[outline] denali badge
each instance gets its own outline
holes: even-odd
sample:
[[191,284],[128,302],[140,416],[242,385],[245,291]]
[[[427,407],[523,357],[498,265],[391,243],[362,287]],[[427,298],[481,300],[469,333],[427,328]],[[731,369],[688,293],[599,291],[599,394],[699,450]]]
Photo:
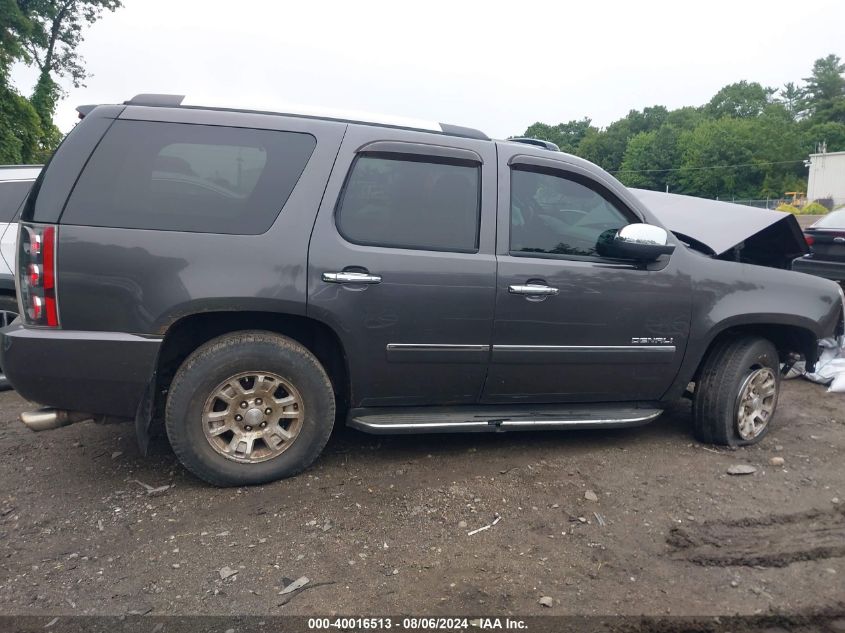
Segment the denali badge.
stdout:
[[674,344],[674,338],[670,337],[635,337],[631,339],[631,344],[642,344],[646,345],[651,344],[656,344],[660,345],[665,344]]

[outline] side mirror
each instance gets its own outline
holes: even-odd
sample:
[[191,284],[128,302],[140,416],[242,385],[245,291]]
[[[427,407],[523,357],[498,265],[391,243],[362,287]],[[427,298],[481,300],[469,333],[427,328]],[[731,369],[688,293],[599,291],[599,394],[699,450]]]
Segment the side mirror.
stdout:
[[668,233],[663,228],[647,224],[637,223],[624,226],[619,231],[608,231],[600,236],[597,246],[598,253],[603,256],[621,259],[628,259],[642,261],[655,261],[660,255],[671,254],[676,246],[668,243]]

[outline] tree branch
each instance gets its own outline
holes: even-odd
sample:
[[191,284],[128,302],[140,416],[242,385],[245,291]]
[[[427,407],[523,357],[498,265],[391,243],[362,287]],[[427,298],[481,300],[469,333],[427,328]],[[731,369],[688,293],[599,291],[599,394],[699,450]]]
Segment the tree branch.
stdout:
[[39,64],[41,71],[49,73],[53,70],[52,66],[53,62],[54,52],[56,44],[63,21],[68,12],[75,4],[77,0],[66,0],[52,22],[49,41],[45,55],[43,65]]

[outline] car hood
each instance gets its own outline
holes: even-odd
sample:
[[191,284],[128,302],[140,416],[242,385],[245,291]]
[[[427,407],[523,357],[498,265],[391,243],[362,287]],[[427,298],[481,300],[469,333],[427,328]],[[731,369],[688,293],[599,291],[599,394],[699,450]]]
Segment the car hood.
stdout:
[[793,214],[689,196],[636,189],[629,190],[650,210],[665,227],[697,249],[717,257],[780,267],[788,267],[784,262],[807,253],[808,249],[799,224]]

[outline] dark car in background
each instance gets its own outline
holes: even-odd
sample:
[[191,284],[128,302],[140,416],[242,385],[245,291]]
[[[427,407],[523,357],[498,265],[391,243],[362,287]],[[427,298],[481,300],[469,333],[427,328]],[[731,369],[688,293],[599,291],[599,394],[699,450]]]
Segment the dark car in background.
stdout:
[[163,424],[175,453],[190,471],[216,485],[255,484],[297,474],[321,454],[336,421],[373,434],[624,427],[649,422],[685,392],[693,398],[692,428],[701,441],[734,446],[755,443],[767,434],[777,406],[781,363],[799,352],[813,368],[820,338],[843,332],[843,293],[834,282],[754,263],[765,260],[750,240],[672,235],[651,208],[609,174],[587,161],[535,143],[493,140],[478,130],[433,122],[188,106],[181,96],[142,95],[122,104],[81,108],[84,118],[65,139],[33,187],[21,215],[17,275],[23,317],[0,333],[1,360],[20,395],[51,408],[21,415],[29,429],[46,430],[88,418],[133,420],[143,448],[151,425]]
[[793,265],[793,270],[818,276],[837,281],[841,283],[845,282],[845,209],[838,209],[824,216],[804,230],[805,238],[810,250],[809,254],[794,260]]

